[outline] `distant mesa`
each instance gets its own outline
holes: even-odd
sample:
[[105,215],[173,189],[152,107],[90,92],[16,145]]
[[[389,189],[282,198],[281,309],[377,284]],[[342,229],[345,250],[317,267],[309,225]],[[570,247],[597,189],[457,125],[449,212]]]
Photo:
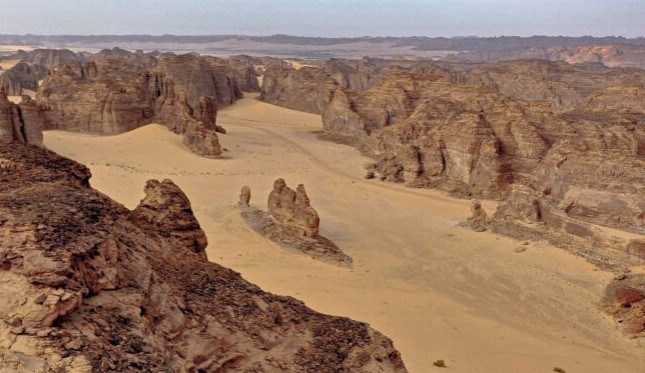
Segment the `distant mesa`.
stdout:
[[247,224],[258,233],[285,248],[303,253],[319,260],[346,267],[351,267],[352,259],[346,255],[330,240],[320,235],[319,230],[320,220],[317,212],[311,205],[303,184],[299,184],[295,191],[288,187],[284,179],[276,179],[268,198],[268,213],[251,205],[251,189],[247,186],[243,186],[240,193],[239,204],[241,215]]

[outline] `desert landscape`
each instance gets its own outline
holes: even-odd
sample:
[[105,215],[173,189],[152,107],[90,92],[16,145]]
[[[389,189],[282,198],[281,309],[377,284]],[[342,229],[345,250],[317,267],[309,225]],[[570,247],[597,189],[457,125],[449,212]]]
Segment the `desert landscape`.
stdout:
[[217,6],[196,0],[152,8],[116,0],[98,8],[52,8],[35,0],[7,1],[0,18],[0,373],[181,372],[301,372],[305,373],[503,372],[643,372],[645,364],[645,36],[634,4],[583,4],[578,0],[556,7],[566,20],[541,5],[506,4],[504,12],[492,12],[485,3],[467,0],[461,5],[417,1],[370,4],[369,12],[356,4],[308,6],[247,0]]
[[[45,146],[89,166],[93,173],[91,185],[132,209],[142,197],[141,185],[150,178],[172,178],[190,197],[196,216],[209,237],[208,258],[241,273],[245,278],[274,293],[295,296],[318,311],[363,320],[392,338],[411,371],[428,371],[435,360],[444,359],[453,371],[539,372],[562,366],[571,371],[639,371],[644,359],[638,343],[622,338],[612,320],[598,312],[599,295],[613,275],[542,241],[523,242],[488,233],[476,233],[457,225],[469,215],[470,201],[451,198],[437,191],[413,189],[360,177],[368,160],[351,147],[319,141],[313,131],[321,129],[320,116],[280,108],[257,101],[252,94],[218,113],[218,122],[228,130],[220,141],[228,150],[220,160],[209,160],[193,155],[181,143],[180,138],[158,125],[150,125],[122,135],[108,137],[46,131]],[[253,195],[251,203],[263,206],[273,181],[280,176],[292,183],[304,183],[322,219],[321,230],[354,259],[353,269],[344,269],[286,251],[258,236],[243,223],[236,205],[240,185],[250,185]],[[514,252],[517,247],[527,248],[521,253]]]

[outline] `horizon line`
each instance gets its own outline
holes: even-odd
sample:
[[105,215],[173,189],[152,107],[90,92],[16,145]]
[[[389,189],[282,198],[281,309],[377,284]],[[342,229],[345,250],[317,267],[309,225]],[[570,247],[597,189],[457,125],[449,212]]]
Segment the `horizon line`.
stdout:
[[601,39],[610,38],[631,40],[632,39],[645,39],[645,36],[628,37],[620,35],[607,35],[603,36],[581,35],[576,36],[568,35],[554,35],[536,34],[528,36],[510,35],[490,35],[486,36],[474,35],[448,36],[432,36],[420,35],[398,36],[376,36],[372,35],[354,36],[306,36],[286,34],[279,33],[267,35],[239,34],[171,34],[167,33],[163,34],[63,34],[30,34],[0,33],[0,36],[7,37],[143,37],[225,37],[249,37],[253,38],[286,37],[308,39],[368,39],[366,38],[379,39],[391,38],[400,39],[422,38],[431,39],[488,39],[511,38],[521,38],[525,39],[538,37],[555,38],[584,38]]

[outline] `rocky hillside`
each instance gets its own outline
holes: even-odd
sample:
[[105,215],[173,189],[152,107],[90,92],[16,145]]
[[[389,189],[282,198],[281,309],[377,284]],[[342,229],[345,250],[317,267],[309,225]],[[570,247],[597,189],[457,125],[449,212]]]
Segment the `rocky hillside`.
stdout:
[[156,372],[406,372],[400,356],[387,338],[362,323],[315,313],[293,298],[274,296],[245,281],[236,273],[206,260],[206,237],[192,213],[189,201],[180,189],[169,180],[148,182],[145,187],[146,196],[137,208],[130,211],[89,187],[90,172],[86,167],[36,146],[0,142],[0,263],[2,274],[0,320],[0,370],[15,372],[118,372],[133,371]]
[[[412,186],[441,188],[459,196],[491,198],[504,201],[495,216],[499,220],[532,224],[530,231],[547,227],[564,232],[556,241],[563,245],[563,237],[572,237],[578,246],[598,241],[603,236],[592,229],[595,224],[636,233],[645,233],[645,86],[645,71],[637,69],[574,66],[566,63],[540,60],[522,60],[479,65],[466,64],[390,62],[370,71],[368,84],[350,86],[346,82],[362,75],[354,68],[339,73],[336,60],[301,70],[274,68],[263,86],[263,99],[289,107],[321,113],[327,136],[353,143],[376,160],[369,172],[384,180],[405,183]],[[522,226],[505,226],[504,233],[526,232]],[[624,242],[613,247],[625,250]]]

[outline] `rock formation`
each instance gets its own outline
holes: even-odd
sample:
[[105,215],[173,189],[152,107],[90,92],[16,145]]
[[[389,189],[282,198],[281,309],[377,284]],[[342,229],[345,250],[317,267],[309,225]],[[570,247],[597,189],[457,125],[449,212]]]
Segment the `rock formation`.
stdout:
[[8,100],[7,96],[2,88],[0,88],[0,141],[7,142],[18,141],[16,142],[38,145],[42,145],[43,137],[42,133],[44,121],[37,105],[27,96],[23,97],[23,102],[19,105],[14,104]]
[[215,131],[225,132],[216,122],[217,105],[233,103],[241,94],[234,82],[227,78],[227,64],[214,66],[212,61],[194,54],[185,55],[132,53],[118,49],[104,51],[92,56],[86,62],[75,61],[57,67],[44,82],[38,92],[37,102],[45,119],[46,128],[104,134],[119,134],[153,122],[163,123],[175,132],[184,135],[184,144],[198,154],[208,157],[217,157],[221,151]]
[[524,59],[537,59],[555,61],[563,61],[572,64],[577,64],[587,66],[614,67],[624,67],[645,68],[645,46],[641,45],[622,45],[601,43],[597,45],[574,46],[568,47],[561,46],[557,47],[535,47],[516,50],[498,51],[476,52],[463,52],[447,57],[451,60],[476,62],[480,63]]
[[6,371],[38,373],[57,371],[79,372],[168,371],[227,371],[250,372],[301,371],[331,372],[352,371],[406,372],[400,356],[387,338],[362,323],[316,313],[294,298],[274,296],[245,281],[237,273],[205,260],[206,239],[192,213],[186,196],[170,181],[149,181],[145,187],[146,197],[133,212],[89,187],[90,171],[83,166],[38,147],[16,143],[0,143],[0,268],[2,275],[0,318],[0,362]]
[[471,211],[472,215],[467,222],[470,227],[474,230],[478,232],[482,232],[487,230],[490,223],[490,220],[486,212],[481,205],[481,201],[477,200],[473,200],[471,204]]
[[182,143],[188,147],[193,152],[199,155],[209,158],[217,158],[222,152],[217,135],[215,130],[204,128],[206,127],[200,123],[189,123],[184,132]]
[[295,191],[288,187],[283,179],[278,179],[274,182],[273,189],[268,196],[268,210],[272,217],[282,224],[295,235],[311,237],[317,237],[319,230],[319,218],[317,212],[311,207],[310,202],[305,190],[304,185],[300,184]]
[[239,198],[239,202],[238,202],[240,207],[249,207],[250,205],[251,193],[251,189],[247,186],[243,186],[241,189]]
[[381,72],[389,67],[392,63],[386,60],[366,58],[359,60],[348,60],[334,59],[316,63],[318,67],[307,66],[297,69],[290,66],[272,63],[265,69],[261,94],[261,99],[271,103],[288,108],[317,114],[321,114],[329,104],[338,88],[348,89],[355,91],[363,90],[377,83],[382,76]]
[[248,225],[261,235],[285,248],[306,254],[316,259],[346,267],[351,266],[353,260],[343,253],[331,240],[319,235],[319,228],[320,220],[316,211],[311,206],[303,184],[299,185],[295,191],[288,187],[283,179],[277,179],[268,198],[268,213],[250,205],[251,190],[247,185],[241,188],[238,204],[243,218]]
[[32,66],[39,66],[48,69],[53,69],[60,65],[71,63],[77,61],[82,60],[82,56],[67,49],[35,49],[31,51],[19,51],[16,56],[21,62],[26,63]]
[[[190,129],[185,135],[184,143],[199,154],[213,158],[221,153],[215,132],[226,133],[224,129],[216,123],[217,106],[230,104],[241,97],[243,89],[258,90],[254,67],[235,60],[226,60],[194,54],[176,55],[169,53],[133,53],[116,48],[81,57],[64,51],[43,50],[20,54],[22,62],[3,74],[0,80],[15,94],[19,94],[23,88],[38,89],[36,101],[26,105],[30,117],[24,120],[36,120],[36,126],[52,129],[102,134],[119,134],[153,122],[163,123],[176,133],[183,134]],[[47,77],[38,88],[38,80],[42,78],[43,72]]]
[[4,88],[8,96],[21,96],[24,90],[38,91],[38,81],[46,76],[48,70],[44,67],[39,65],[30,65],[24,62],[20,62],[11,68],[3,72],[0,76],[0,87]]
[[645,111],[642,104],[645,97],[645,71],[637,69],[615,69],[593,66],[575,66],[562,62],[522,60],[478,65],[472,64],[392,61],[387,64],[373,64],[365,82],[349,84],[342,76],[357,78],[357,69],[334,69],[326,62],[305,72],[276,67],[271,74],[274,78],[263,86],[265,100],[303,110],[320,107],[327,138],[337,138],[356,146],[375,160],[368,170],[382,180],[405,183],[410,186],[440,188],[457,196],[495,199],[502,201],[493,216],[492,230],[517,237],[544,236],[556,245],[568,247],[596,262],[618,265],[629,245],[596,233],[595,224],[639,234],[645,233]]
[[637,337],[641,338],[645,337],[645,277],[641,274],[629,274],[616,279],[607,286],[602,302],[605,311],[614,317],[621,325],[625,334],[631,337]]

